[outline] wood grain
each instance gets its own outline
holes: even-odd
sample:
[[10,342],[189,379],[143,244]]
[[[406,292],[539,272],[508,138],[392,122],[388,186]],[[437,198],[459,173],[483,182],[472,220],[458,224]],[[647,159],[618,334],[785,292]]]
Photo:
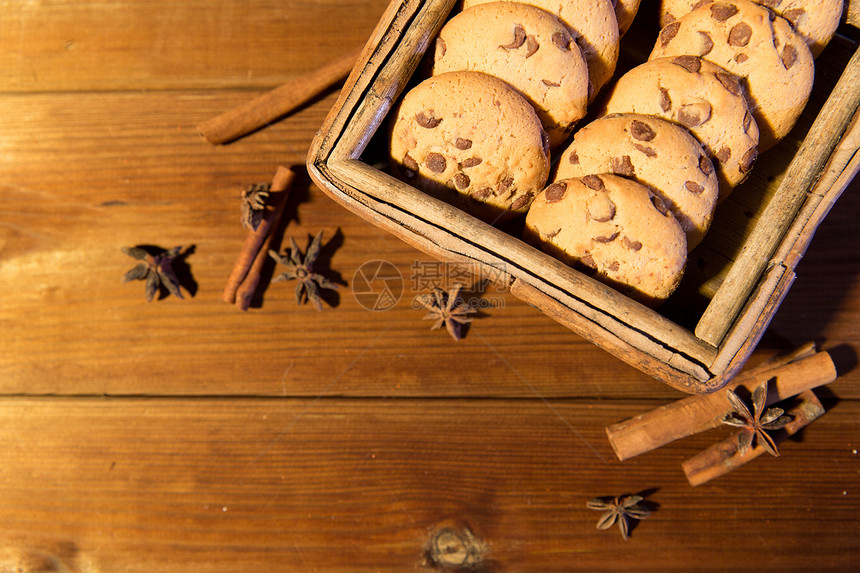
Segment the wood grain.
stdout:
[[[857,479],[860,408],[860,254],[855,232],[860,213],[860,182],[853,182],[818,230],[798,268],[795,283],[749,362],[751,366],[812,339],[833,355],[840,376],[822,399],[828,412],[783,446],[779,460],[763,458],[694,490],[687,483],[679,464],[726,436],[717,429],[621,463],[615,459],[603,428],[682,397],[680,393],[619,361],[494,284],[472,294],[485,307],[459,343],[430,328],[410,302],[434,278],[454,271],[333,203],[300,168],[288,207],[284,238],[325,233],[327,269],[344,283],[322,313],[295,303],[291,284],[269,285],[259,305],[243,313],[219,299],[246,232],[239,223],[239,193],[251,183],[268,181],[277,165],[303,165],[310,142],[338,96],[329,91],[280,122],[228,146],[213,147],[196,134],[196,124],[325,63],[368,37],[387,2],[222,0],[151,3],[11,0],[3,3],[0,24],[0,545],[0,571],[144,572],[323,571],[435,571],[425,563],[425,547],[439,529],[467,527],[487,545],[485,572],[694,568],[707,559],[718,568],[773,570],[821,568],[850,571],[859,567]],[[134,262],[119,249],[133,244],[191,247],[184,301],[168,297],[147,305],[142,284],[120,282]],[[590,497],[644,491],[660,508],[623,543],[617,531],[596,531],[597,514],[584,508]],[[355,272],[371,259],[391,262],[404,278],[401,300],[389,311],[368,312],[352,293]]]
[[[466,526],[487,545],[486,571],[653,570],[694,564],[719,540],[731,546],[712,562],[720,569],[761,570],[823,568],[847,570],[859,564],[860,540],[850,532],[859,510],[856,473],[860,459],[843,436],[855,434],[860,413],[855,402],[839,404],[783,447],[779,460],[767,456],[695,490],[688,486],[679,462],[727,434],[716,430],[652,453],[638,462],[616,462],[601,429],[616,418],[628,416],[646,404],[588,401],[542,401],[398,400],[381,409],[376,401],[340,399],[75,399],[3,399],[0,435],[4,478],[0,484],[0,546],[24,554],[55,557],[72,571],[425,571],[423,549],[436,530],[452,526]],[[623,542],[617,530],[599,531],[595,527],[599,514],[585,508],[585,501],[599,495],[645,491],[657,510]]]
[[276,0],[185,0],[178,2],[159,0],[141,3],[118,0],[58,0],[36,3],[25,0],[8,0],[3,3],[3,33],[0,39],[0,91],[14,93],[123,90],[229,89],[269,89],[325,64],[331,57],[365,41],[388,2],[384,0],[346,0],[335,2],[280,2]]

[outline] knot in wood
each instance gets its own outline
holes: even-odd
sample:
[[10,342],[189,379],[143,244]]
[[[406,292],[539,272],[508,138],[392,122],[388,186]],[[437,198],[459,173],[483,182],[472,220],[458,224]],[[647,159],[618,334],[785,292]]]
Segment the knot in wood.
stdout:
[[466,527],[445,527],[432,534],[426,550],[427,564],[441,571],[453,572],[478,571],[483,563],[487,547]]

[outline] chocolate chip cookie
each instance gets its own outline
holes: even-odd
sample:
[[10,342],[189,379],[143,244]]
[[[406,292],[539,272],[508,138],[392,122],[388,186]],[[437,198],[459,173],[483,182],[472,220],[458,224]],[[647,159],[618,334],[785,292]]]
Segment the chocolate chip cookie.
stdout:
[[714,1],[700,6],[662,29],[649,59],[688,55],[701,57],[722,67],[743,80],[760,133],[759,151],[766,151],[786,135],[795,124],[810,95],[814,77],[814,64],[812,55],[803,38],[796,33],[789,22],[768,9],[749,0]]
[[534,110],[521,94],[502,80],[480,72],[460,71],[441,74],[425,80],[408,91],[392,114],[389,146],[392,171],[403,180],[488,222],[495,223],[525,213],[534,197],[544,187],[549,171],[549,152],[548,139]]
[[[844,6],[844,0],[754,0],[759,4],[767,7],[790,22],[798,33],[804,38],[814,57],[818,56],[832,38],[841,20]],[[715,0],[662,0],[660,10],[660,27],[666,26],[703,4],[711,3]]]
[[537,196],[526,217],[525,239],[549,254],[616,288],[625,294],[646,304],[657,305],[671,294],[681,280],[686,262],[687,249],[684,231],[661,200],[646,187],[634,181],[612,174],[602,174],[562,180],[552,183]]
[[735,76],[715,64],[694,56],[680,56],[650,60],[632,69],[621,77],[608,95],[603,111],[604,115],[614,113],[633,113],[658,116],[684,126],[697,138],[714,164],[720,185],[720,200],[725,199],[734,187],[746,179],[756,160],[759,131],[748,105],[742,85]]
[[512,2],[492,2],[471,7],[452,17],[441,30],[437,38],[433,70],[435,74],[463,70],[480,71],[503,79],[523,94],[534,107],[550,140],[551,146],[556,146],[566,139],[578,121],[585,115],[589,90],[587,65],[581,51],[565,27],[552,14],[531,5]]
[[718,181],[711,161],[698,141],[682,126],[657,117],[632,114],[618,114],[603,117],[584,126],[575,133],[573,141],[561,155],[554,179],[566,179],[601,173],[611,173],[630,178],[649,187],[672,213],[685,231],[689,251],[699,244],[710,226],[719,193]]
[[[613,77],[619,54],[619,29],[614,7],[610,0],[530,0],[526,2],[553,14],[565,25],[585,56],[589,71],[589,77],[593,87],[590,99],[593,100],[597,93]],[[464,10],[472,6],[496,0],[464,0],[463,5]]]

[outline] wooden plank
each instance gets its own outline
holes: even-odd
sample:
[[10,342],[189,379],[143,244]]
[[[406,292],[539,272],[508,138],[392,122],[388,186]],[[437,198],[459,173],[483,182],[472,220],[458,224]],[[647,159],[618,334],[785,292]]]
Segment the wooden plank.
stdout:
[[[296,307],[290,286],[272,285],[262,307],[242,316],[219,298],[245,234],[239,225],[238,194],[249,183],[269,180],[278,164],[299,161],[335,94],[234,146],[219,148],[206,144],[193,129],[201,118],[244,99],[244,94],[178,93],[174,94],[46,94],[10,96],[14,104],[0,112],[3,167],[0,176],[0,282],[5,286],[0,313],[0,392],[9,393],[311,395],[340,372],[336,392],[361,395],[533,395],[523,377],[547,395],[593,394],[603,384],[611,394],[665,392],[658,384],[623,364],[606,370],[607,354],[548,320],[503,289],[489,288],[474,303],[488,305],[465,341],[457,345],[441,332],[432,332],[410,302],[437,272],[443,279],[448,269],[335,205],[302,177],[293,196],[288,233],[300,239],[324,229],[327,242],[340,230],[329,264],[348,283],[340,291],[338,307],[321,312]],[[133,263],[118,248],[139,243],[197,246],[187,259],[198,290],[184,301],[169,298],[146,305],[142,285],[119,282]],[[381,313],[368,312],[348,289],[359,266],[373,259],[388,260],[404,277],[404,295],[397,308]]]
[[[547,395],[672,396],[673,392],[612,358],[506,293],[489,288],[483,300],[505,307],[488,308],[472,329],[511,363],[512,370],[476,335],[457,345],[433,331],[408,304],[383,314],[366,312],[344,287],[337,309],[320,314],[294,306],[290,287],[269,290],[264,307],[243,320],[217,299],[245,235],[238,221],[238,193],[248,184],[270,178],[277,164],[299,161],[335,94],[233,146],[218,149],[203,142],[193,129],[198,121],[244,100],[242,93],[184,92],[136,94],[42,94],[7,96],[8,107],[0,107],[0,188],[0,279],[5,289],[0,311],[0,392],[46,393],[308,395],[318,391],[321,363],[328,373],[345,372],[336,389],[354,395],[532,395],[523,377]],[[835,222],[810,270],[802,293],[779,321],[790,342],[772,336],[764,350],[794,346],[818,334],[835,343],[858,340],[856,281],[845,270],[854,268],[857,255],[846,235],[856,219],[859,195],[851,190],[830,216]],[[344,240],[329,262],[347,282],[370,256],[394,262],[414,296],[413,275],[440,269],[433,260],[334,205],[305,178],[297,193],[289,232],[300,239],[323,228],[329,238],[340,228]],[[142,241],[162,245],[196,244],[196,252],[188,259],[199,293],[185,301],[166,300],[146,306],[140,285],[119,283],[130,262],[118,247]],[[375,350],[347,368],[373,339]],[[806,334],[810,311],[815,329]],[[830,277],[823,285],[815,278]]]
[[317,68],[348,46],[358,45],[366,39],[389,0],[346,0],[335,2],[317,2],[258,0],[208,0],[129,2],[121,0],[32,2],[25,0],[5,0],[0,38],[0,91],[13,92],[216,88],[221,89],[272,88],[299,74]]
[[[553,571],[621,569],[658,570],[667,566],[690,571],[705,561],[734,570],[810,569],[851,570],[860,565],[860,537],[849,534],[860,510],[856,476],[859,408],[857,402],[841,403],[803,431],[801,440],[784,443],[779,460],[766,456],[700,488],[689,488],[679,462],[728,434],[718,429],[648,454],[640,460],[617,463],[603,434],[603,426],[649,407],[649,403],[560,402],[478,400],[401,400],[394,402],[337,399],[297,400],[9,398],[0,400],[3,479],[0,483],[0,563],[5,570],[39,559],[67,571],[284,571],[391,572],[435,570],[424,565],[426,545],[439,529],[466,527],[485,545],[484,562],[492,571]],[[626,544],[616,530],[596,530],[598,514],[584,507],[591,497],[643,491],[658,509],[635,528]]]

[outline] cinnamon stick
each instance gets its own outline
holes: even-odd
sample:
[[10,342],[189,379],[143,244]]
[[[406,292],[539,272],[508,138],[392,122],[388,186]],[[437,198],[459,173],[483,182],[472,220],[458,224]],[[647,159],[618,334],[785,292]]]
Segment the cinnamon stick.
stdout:
[[199,124],[197,128],[200,134],[212,144],[224,144],[239,138],[271,123],[294,110],[336,83],[346,78],[358,59],[362,48],[360,47],[352,50],[320,68],[298,77],[242,105],[227,111]]
[[[729,472],[751,461],[764,453],[766,449],[759,445],[750,448],[743,454],[739,454],[737,435],[733,435],[698,454],[682,463],[682,467],[690,485],[697,486]],[[773,436],[775,441],[781,441],[797,432],[825,413],[822,405],[812,390],[808,390],[798,395],[799,402],[786,412],[794,418],[777,435]]]
[[[222,297],[225,302],[232,304],[236,301],[237,293],[244,281],[253,280],[254,271],[259,275],[259,268],[253,269],[261,251],[266,254],[272,232],[279,224],[295,174],[292,170],[279,165],[270,186],[270,196],[272,200],[256,230],[249,232],[227,281]],[[259,276],[255,280],[259,281]]]
[[646,413],[606,428],[607,438],[621,461],[657,448],[676,440],[714,427],[719,424],[722,417],[730,408],[725,391],[743,386],[750,392],[764,381],[771,380],[766,404],[771,404],[796,395],[804,391],[832,382],[837,376],[835,366],[828,352],[818,352],[812,355],[789,362],[759,369],[739,376],[722,390],[710,394],[694,395],[660,407]]

